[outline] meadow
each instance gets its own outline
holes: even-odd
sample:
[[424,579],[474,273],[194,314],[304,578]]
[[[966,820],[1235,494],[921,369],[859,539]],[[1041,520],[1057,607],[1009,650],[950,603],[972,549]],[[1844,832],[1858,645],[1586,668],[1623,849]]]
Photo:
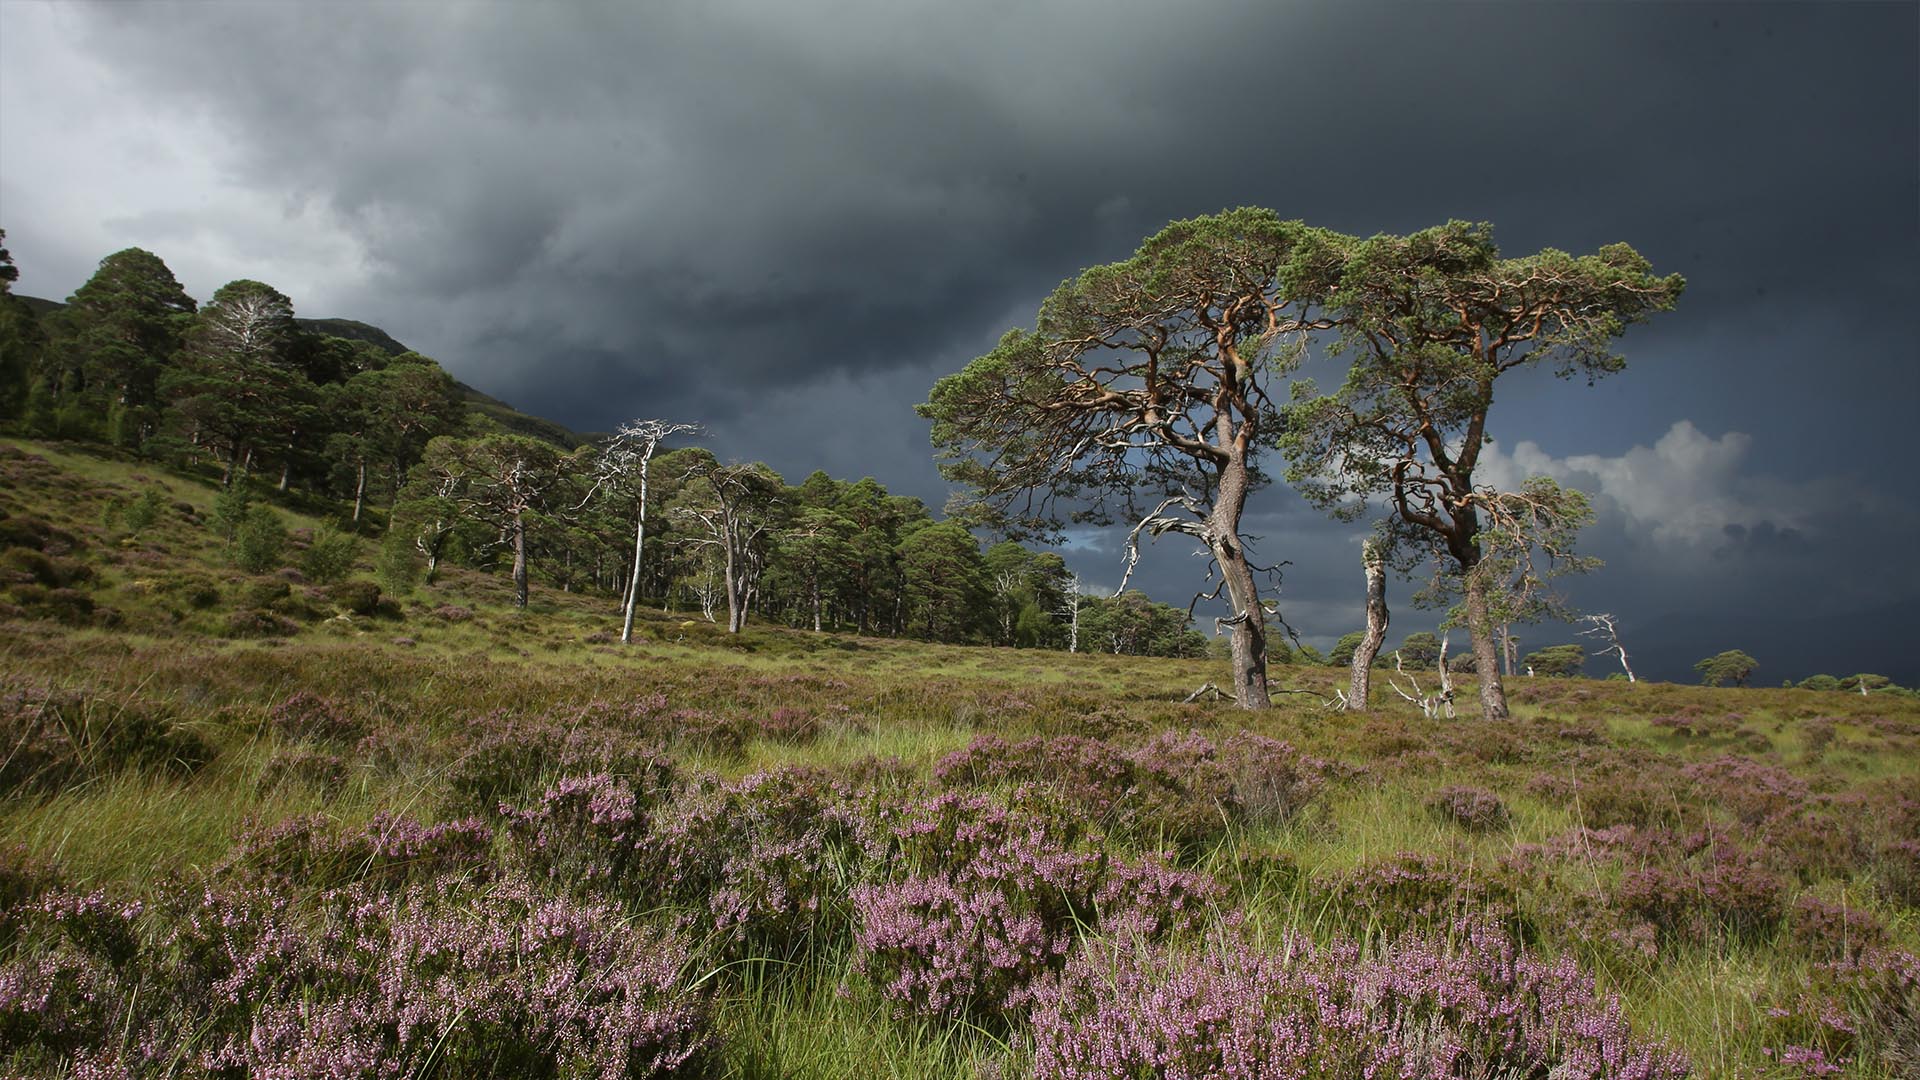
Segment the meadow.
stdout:
[[[1893,695],[1548,679],[1512,679],[1513,720],[1429,719],[1381,689],[1366,716],[1328,710],[1336,669],[1276,667],[1279,706],[1257,713],[1185,698],[1226,663],[951,646],[757,627],[733,638],[694,615],[648,609],[623,648],[613,602],[544,589],[519,613],[504,579],[462,569],[399,597],[228,569],[204,539],[211,489],[62,446],[8,442],[0,454],[0,1073],[30,1076],[1093,1077],[1904,1077],[1920,1073],[1920,707]],[[130,531],[123,508],[146,490],[164,491],[151,520]]]

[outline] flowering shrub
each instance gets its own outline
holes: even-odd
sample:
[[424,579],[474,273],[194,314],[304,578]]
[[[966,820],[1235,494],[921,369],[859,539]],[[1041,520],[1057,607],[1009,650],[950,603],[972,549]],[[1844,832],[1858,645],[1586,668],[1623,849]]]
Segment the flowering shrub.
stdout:
[[873,859],[867,847],[864,817],[851,790],[816,770],[785,768],[754,774],[729,785],[706,784],[688,792],[662,814],[648,843],[651,885],[665,898],[698,915],[702,933],[717,936],[716,945],[731,955],[798,956],[819,942],[842,939],[851,925],[848,897],[852,884],[865,876]]
[[496,711],[475,719],[463,734],[460,749],[446,776],[455,808],[483,812],[493,812],[502,801],[520,796],[543,777],[602,773],[617,777],[647,777],[671,767],[657,741],[610,725],[551,715],[521,716]]
[[1806,801],[1811,794],[1805,782],[1782,768],[1737,755],[1726,755],[1712,760],[1684,766],[1680,771],[1682,779],[1697,786],[1710,801],[1729,810],[1744,823],[1757,824],[1769,817],[1795,808]]
[[1105,856],[1078,844],[1075,830],[974,797],[944,795],[908,807],[891,826],[895,875],[883,883],[854,888],[856,965],[904,1010],[929,1015],[1003,1016],[1027,1002],[1033,980],[1063,964],[1080,931],[1104,922],[1150,938],[1196,928],[1223,891],[1206,876],[1175,871],[1158,860],[1135,867],[1113,867]]
[[1615,1000],[1599,996],[1591,979],[1568,960],[1551,964],[1519,951],[1500,933],[1476,928],[1451,949],[1420,939],[1404,941],[1369,959],[1347,940],[1322,948],[1296,935],[1267,950],[1232,941],[1200,953],[1119,943],[1089,950],[1037,987],[1032,1014],[1035,1075],[1042,1080],[1104,1080],[1121,1076],[1152,1076],[1175,1080],[1374,1076],[1577,1076],[1601,1080],[1678,1080],[1690,1074],[1686,1060],[1666,1047],[1634,1037]]
[[1857,962],[1867,951],[1879,949],[1887,943],[1886,925],[1869,911],[1856,906],[1832,903],[1812,895],[1803,895],[1794,902],[1788,916],[1789,936],[1796,946],[1820,960],[1834,962]]
[[1506,805],[1493,793],[1484,789],[1470,786],[1449,786],[1434,793],[1426,802],[1427,809],[1443,820],[1450,821],[1471,832],[1489,832],[1505,828],[1510,821]]
[[644,1077],[697,1068],[709,1044],[706,1001],[685,982],[690,953],[683,939],[630,923],[616,907],[543,895],[527,883],[507,880],[479,893],[447,880],[386,895],[361,884],[297,905],[271,886],[170,894],[152,920],[161,930],[145,942],[134,932],[141,908],[90,897],[56,896],[35,910],[31,940],[0,966],[0,1038],[22,1061],[51,1065],[50,1054],[87,1066],[75,1075],[119,1076],[176,1073],[182,1065],[216,1076],[374,1076],[450,1075]]
[[1048,796],[1084,812],[1108,828],[1183,844],[1216,836],[1231,822],[1255,817],[1280,821],[1304,808],[1322,789],[1325,764],[1299,754],[1290,744],[1242,731],[1220,746],[1198,734],[1167,731],[1130,753],[1104,741],[1072,735],[1036,738],[1010,743],[994,735],[977,736],[965,749],[949,754],[936,765],[935,778],[952,790],[1015,782],[1034,785]]
[[757,728],[760,736],[774,741],[797,745],[812,741],[819,732],[820,726],[814,714],[809,710],[791,707],[779,707],[757,719]]
[[516,842],[515,855],[534,875],[563,883],[576,883],[592,891],[624,895],[646,883],[634,881],[648,833],[650,817],[664,799],[673,774],[664,760],[656,760],[652,771],[633,782],[602,774],[561,778],[529,806],[518,809],[503,803],[500,809]]
[[383,812],[358,829],[339,829],[322,814],[294,818],[243,834],[219,870],[240,877],[268,876],[322,888],[361,880],[389,887],[450,874],[489,875],[492,871],[492,829],[476,818],[429,825]]
[[333,699],[305,690],[299,690],[271,709],[267,717],[268,728],[286,740],[310,740],[327,743],[352,743],[367,735],[366,725],[348,709]]
[[1515,906],[1511,888],[1500,876],[1462,874],[1442,859],[1420,853],[1403,852],[1332,876],[1318,887],[1356,922],[1394,935],[1417,929],[1444,931],[1464,920],[1511,919]]
[[1775,930],[1785,915],[1785,887],[1780,879],[1744,853],[1716,851],[1703,865],[1685,865],[1674,868],[1651,866],[1627,871],[1614,889],[1613,902],[1622,910],[1657,927],[1663,941],[1705,942],[1718,931],[1737,938],[1757,939]]

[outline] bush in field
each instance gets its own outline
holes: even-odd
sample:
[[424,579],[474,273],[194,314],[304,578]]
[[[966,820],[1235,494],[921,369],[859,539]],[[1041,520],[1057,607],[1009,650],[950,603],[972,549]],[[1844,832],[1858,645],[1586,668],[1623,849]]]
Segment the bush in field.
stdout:
[[1124,869],[1084,843],[1073,825],[1008,809],[985,798],[947,794],[915,803],[898,812],[882,842],[893,867],[886,881],[854,888],[856,965],[905,1011],[934,1017],[963,1014],[993,1021],[1026,1004],[1035,979],[1062,966],[1081,930],[1108,923],[1150,939],[1197,929],[1223,891],[1207,876],[1174,870],[1160,861]]
[[685,940],[633,923],[616,906],[542,894],[524,882],[506,880],[479,891],[445,881],[389,894],[362,884],[297,905],[270,883],[169,892],[143,922],[140,905],[56,894],[30,911],[23,941],[0,965],[0,1031],[16,1065],[52,1067],[58,1060],[112,1062],[132,1074],[287,1076],[656,1076],[697,1069],[710,1042],[706,999],[687,984],[690,953]]
[[1495,794],[1484,789],[1470,786],[1449,786],[1436,792],[1426,800],[1427,810],[1443,820],[1450,821],[1471,832],[1490,832],[1506,828],[1510,820],[1506,806]]
[[214,756],[214,749],[197,734],[175,722],[169,714],[138,704],[112,703],[79,693],[16,686],[0,688],[0,744],[6,747],[5,757],[0,757],[0,795],[22,788],[48,791],[127,768],[153,769],[183,775],[196,771]]
[[866,840],[867,821],[858,794],[821,771],[789,767],[758,773],[729,784],[705,782],[682,794],[657,817],[649,842],[647,888],[692,914],[694,929],[727,956],[803,957],[815,947],[843,940],[851,929],[850,889],[869,876],[874,865]]
[[390,888],[410,882],[424,882],[449,873],[491,877],[493,830],[477,819],[431,824],[383,813],[359,828],[339,828],[322,815],[294,818],[244,834],[222,865],[221,872],[242,876],[272,876],[310,887],[325,888],[362,880]]
[[601,774],[562,777],[526,806],[517,808],[503,803],[500,809],[516,842],[515,856],[535,876],[567,886],[574,884],[596,893],[628,897],[653,885],[640,866],[649,841],[650,818],[666,797],[672,772],[662,759],[658,770],[642,775],[637,782]]
[[353,710],[335,699],[302,689],[295,692],[270,710],[266,719],[269,729],[282,738],[290,740],[311,740],[325,743],[344,744],[355,742],[367,734],[366,726]]
[[314,584],[325,585],[338,581],[350,573],[357,558],[360,545],[359,537],[330,525],[316,531],[301,560],[300,567],[303,574]]
[[1734,939],[1760,940],[1778,928],[1786,913],[1786,885],[1760,862],[1740,852],[1716,850],[1698,862],[1671,867],[1654,865],[1627,871],[1613,889],[1613,903],[1622,910],[1657,927],[1663,943],[1703,943],[1723,935]]
[[645,735],[586,721],[577,716],[549,714],[527,716],[498,710],[472,719],[455,744],[456,756],[446,770],[446,785],[455,811],[493,813],[503,801],[530,792],[542,778],[602,773],[618,779],[643,779],[671,773],[671,764],[658,743]]
[[1033,1011],[1034,1075],[1041,1080],[1108,1080],[1113,1077],[1222,1078],[1389,1076],[1576,1076],[1599,1080],[1680,1080],[1690,1074],[1687,1060],[1663,1045],[1635,1037],[1616,1000],[1604,997],[1570,959],[1551,964],[1519,950],[1497,932],[1481,928],[1448,945],[1413,938],[1366,957],[1350,940],[1323,947],[1293,935],[1268,950],[1235,942],[1201,951],[1141,947],[1124,941],[1090,949],[1037,989]]
[[1464,921],[1512,921],[1517,903],[1511,887],[1500,875],[1475,875],[1461,872],[1444,859],[1417,852],[1401,852],[1328,877],[1316,887],[1356,923],[1390,935],[1412,931],[1444,932]]
[[360,616],[372,616],[379,610],[381,598],[381,587],[374,582],[361,580],[337,582],[327,588],[325,594],[330,603],[349,614]]
[[232,551],[235,565],[247,573],[259,574],[281,567],[288,541],[288,533],[277,512],[265,505],[255,505],[248,508],[234,535]]
[[1009,742],[994,735],[977,736],[965,749],[948,754],[936,765],[935,778],[951,790],[1008,783],[1036,785],[1050,796],[1084,812],[1105,827],[1177,843],[1199,841],[1219,834],[1232,822],[1254,819],[1281,821],[1300,811],[1323,787],[1324,764],[1304,756],[1284,742],[1242,731],[1219,746],[1199,734],[1169,731],[1131,752],[1101,740],[1069,735]]

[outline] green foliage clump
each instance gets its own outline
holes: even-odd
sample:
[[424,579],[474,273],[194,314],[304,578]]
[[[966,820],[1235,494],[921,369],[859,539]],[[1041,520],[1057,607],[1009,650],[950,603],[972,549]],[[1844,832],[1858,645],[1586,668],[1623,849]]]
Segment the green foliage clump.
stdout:
[[288,533],[278,513],[268,506],[259,505],[248,508],[235,534],[233,541],[233,556],[236,566],[249,573],[264,573],[282,565],[288,541]]
[[137,534],[150,528],[158,522],[167,505],[165,496],[159,489],[149,488],[132,499],[117,498],[109,502],[105,516],[108,525],[118,525],[130,533]]
[[388,594],[403,595],[410,593],[419,580],[421,572],[414,546],[404,534],[396,530],[388,533],[379,547],[375,561],[375,578]]
[[308,579],[317,584],[330,584],[341,580],[350,572],[357,557],[360,545],[358,537],[333,527],[326,527],[316,532],[301,560],[301,571]]
[[1740,650],[1728,650],[1696,662],[1694,669],[1702,676],[1702,684],[1708,686],[1718,686],[1730,684],[1736,687],[1743,687],[1759,665],[1754,658]]
[[251,494],[242,486],[236,485],[225,489],[215,496],[209,518],[209,525],[220,539],[232,543],[237,537],[252,503]]

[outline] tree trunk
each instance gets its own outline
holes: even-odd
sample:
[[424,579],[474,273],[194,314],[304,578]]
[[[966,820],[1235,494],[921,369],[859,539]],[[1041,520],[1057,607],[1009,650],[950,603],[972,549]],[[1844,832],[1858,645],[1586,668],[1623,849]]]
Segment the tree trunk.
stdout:
[[812,604],[813,630],[817,633],[822,631],[822,594],[817,576],[812,585]]
[[744,620],[740,592],[740,585],[733,546],[730,537],[725,544],[724,585],[729,612],[728,633],[733,634],[740,633]]
[[360,522],[364,503],[364,495],[366,483],[366,463],[362,461],[357,465],[356,482],[352,520],[356,525]]
[[1476,669],[1482,713],[1486,719],[1505,719],[1510,715],[1504,694],[1500,673],[1500,660],[1490,616],[1488,594],[1489,583],[1477,566],[1468,569],[1465,575],[1465,602],[1469,631]]
[[1348,711],[1365,711],[1368,707],[1371,667],[1385,639],[1389,618],[1385,597],[1385,576],[1384,553],[1379,545],[1371,540],[1363,543],[1363,563],[1366,582],[1366,629],[1362,640],[1352,656],[1348,699],[1346,707]]
[[277,488],[281,493],[287,491],[290,477],[290,460],[283,463],[283,467],[277,484]]
[[526,551],[526,530],[522,512],[516,511],[513,520],[513,539],[514,557],[512,573],[515,592],[515,601],[517,609],[526,610],[529,596]]
[[1267,679],[1264,610],[1259,603],[1256,581],[1238,535],[1238,526],[1248,487],[1247,468],[1243,457],[1237,455],[1222,468],[1214,508],[1205,528],[1207,542],[1219,565],[1233,609],[1231,642],[1232,668],[1236,700],[1243,709],[1264,709],[1271,705]]

